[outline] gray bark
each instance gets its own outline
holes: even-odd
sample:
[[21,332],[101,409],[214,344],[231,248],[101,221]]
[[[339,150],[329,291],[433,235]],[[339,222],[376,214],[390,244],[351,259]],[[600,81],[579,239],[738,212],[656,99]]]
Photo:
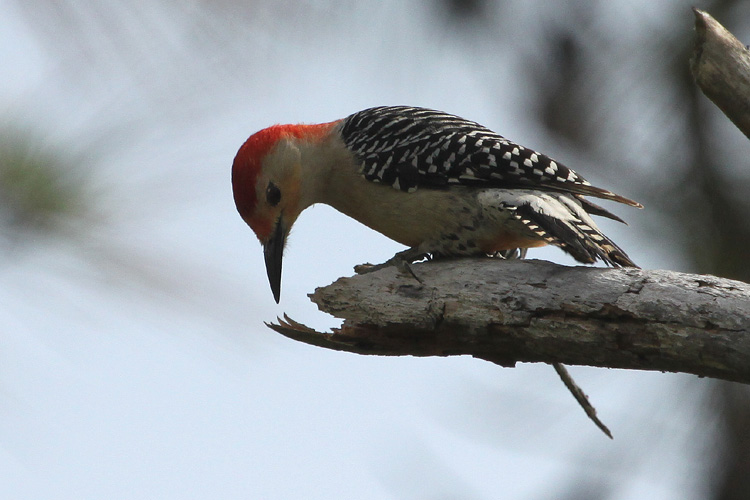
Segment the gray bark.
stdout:
[[715,277],[656,270],[567,267],[544,261],[502,261],[487,258],[438,261],[411,265],[414,275],[390,267],[371,273],[340,279],[310,295],[320,309],[346,321],[332,333],[319,333],[288,319],[270,327],[294,339],[327,348],[364,354],[430,356],[469,355],[510,367],[517,362],[538,362],[689,373],[750,384],[750,284]]
[[727,30],[706,12],[694,8],[696,37],[694,52],[690,62],[691,71],[696,82],[706,96],[718,106],[725,114],[746,136],[750,139],[750,51]]

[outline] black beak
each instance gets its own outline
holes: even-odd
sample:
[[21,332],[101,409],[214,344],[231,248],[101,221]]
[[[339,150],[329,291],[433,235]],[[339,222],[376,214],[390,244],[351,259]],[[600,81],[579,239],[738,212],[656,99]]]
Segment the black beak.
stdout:
[[280,299],[281,283],[282,261],[284,245],[285,245],[286,233],[280,218],[279,218],[268,241],[264,245],[264,255],[268,278],[275,301],[279,303]]

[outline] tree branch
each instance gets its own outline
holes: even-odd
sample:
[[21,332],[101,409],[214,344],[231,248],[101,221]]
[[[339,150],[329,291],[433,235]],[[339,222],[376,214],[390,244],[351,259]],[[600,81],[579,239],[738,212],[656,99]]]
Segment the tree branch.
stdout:
[[635,269],[609,269],[585,267],[567,267],[543,261],[499,261],[495,259],[457,259],[416,264],[411,266],[420,281],[392,266],[376,272],[338,280],[329,286],[317,289],[311,296],[320,309],[346,321],[332,333],[319,333],[287,318],[269,327],[293,339],[326,348],[363,354],[429,356],[470,355],[509,367],[518,362],[538,362],[689,373],[750,384],[750,284],[709,276]]
[[696,41],[693,55],[690,62],[691,71],[696,82],[706,96],[724,112],[724,114],[750,139],[750,51],[709,14],[693,7],[695,17]]

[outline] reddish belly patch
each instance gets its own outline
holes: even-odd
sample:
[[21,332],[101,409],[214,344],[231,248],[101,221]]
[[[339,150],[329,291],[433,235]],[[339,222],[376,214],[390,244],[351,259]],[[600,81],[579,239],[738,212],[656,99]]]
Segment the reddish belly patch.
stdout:
[[502,233],[495,238],[489,241],[481,242],[480,247],[484,253],[489,253],[516,248],[528,248],[544,246],[548,244],[546,241],[539,239],[533,239],[515,234]]

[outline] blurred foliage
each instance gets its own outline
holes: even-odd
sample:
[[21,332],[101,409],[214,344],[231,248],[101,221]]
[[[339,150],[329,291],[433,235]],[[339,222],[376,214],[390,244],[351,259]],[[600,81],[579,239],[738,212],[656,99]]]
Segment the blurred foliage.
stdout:
[[719,423],[716,436],[725,438],[717,441],[717,457],[708,473],[715,500],[745,500],[750,497],[750,480],[748,476],[750,469],[750,392],[747,387],[741,384],[724,382],[712,382],[711,386],[713,390],[709,391],[706,402],[711,408],[715,408],[719,417]]
[[49,145],[42,135],[21,128],[5,127],[0,130],[0,221],[5,227],[3,231],[5,239],[17,241],[23,234],[55,231],[64,227],[71,220],[84,214],[89,203],[89,194],[86,188],[86,180],[74,154],[63,146]]
[[444,10],[443,15],[454,21],[471,23],[480,22],[487,18],[489,13],[489,6],[487,0],[443,0],[437,3],[438,8]]

